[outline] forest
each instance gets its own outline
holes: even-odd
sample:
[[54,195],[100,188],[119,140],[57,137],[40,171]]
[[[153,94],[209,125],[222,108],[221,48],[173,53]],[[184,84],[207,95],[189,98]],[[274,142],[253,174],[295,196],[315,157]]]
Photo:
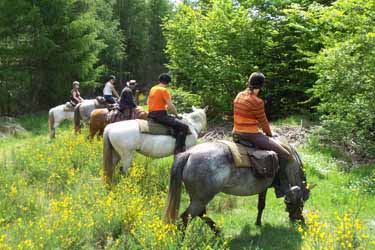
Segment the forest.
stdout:
[[[375,0],[110,0],[0,0],[0,126],[14,120],[26,130],[20,135],[0,136],[0,250],[4,249],[220,249],[265,250],[276,249],[313,250],[375,249],[375,215],[373,210],[375,186]],[[146,108],[149,91],[164,71],[173,76],[169,88],[179,113],[191,112],[191,106],[208,107],[208,132],[202,140],[229,136],[233,123],[233,101],[237,94],[246,88],[251,72],[263,72],[266,84],[260,93],[272,129],[297,142],[296,147],[302,158],[308,180],[317,184],[306,204],[306,226],[289,223],[282,204],[275,197],[267,198],[265,221],[269,221],[260,228],[254,225],[257,202],[220,194],[208,209],[222,231],[218,237],[200,220],[196,220],[182,233],[176,225],[163,223],[162,217],[169,186],[169,178],[173,157],[155,160],[136,154],[133,165],[125,177],[117,177],[115,187],[109,192],[102,183],[102,139],[87,141],[87,125],[79,135],[74,135],[71,123],[63,123],[55,141],[48,139],[47,110],[69,101],[73,81],[79,81],[81,95],[87,100],[103,94],[104,85],[110,75],[116,76],[116,88],[119,93],[129,80],[136,79],[141,96],[140,105]],[[184,192],[181,207],[186,207],[190,197]]]

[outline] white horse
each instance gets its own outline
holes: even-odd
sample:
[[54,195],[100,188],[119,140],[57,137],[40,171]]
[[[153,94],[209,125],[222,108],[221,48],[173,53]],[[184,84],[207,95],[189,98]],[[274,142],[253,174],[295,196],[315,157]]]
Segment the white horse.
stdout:
[[[105,181],[110,182],[113,176],[115,167],[121,158],[122,162],[122,166],[121,171],[125,173],[130,166],[135,152],[136,151],[146,156],[154,158],[159,158],[168,156],[173,154],[175,144],[175,140],[172,136],[147,134],[141,133],[137,120],[128,120],[107,125],[104,131],[103,141],[104,145],[103,149],[104,173],[104,177]],[[200,132],[205,128],[207,123],[206,118],[206,112],[207,108],[201,109],[193,107],[193,113],[183,114],[183,119],[188,125],[191,132],[186,139],[186,148],[189,148],[197,143],[197,140]]]
[[70,120],[73,121],[74,115],[74,111],[72,110],[66,111],[64,110],[65,106],[65,104],[64,104],[51,108],[49,111],[49,116],[48,120],[50,132],[50,137],[51,139],[55,138],[56,128],[60,125],[62,121],[66,120]]
[[101,108],[105,108],[107,106],[104,104],[100,104],[95,100],[97,99],[89,99],[79,104],[75,107],[74,114],[74,121],[75,133],[80,132],[81,124],[81,119],[86,124],[90,121],[90,117],[93,110]]

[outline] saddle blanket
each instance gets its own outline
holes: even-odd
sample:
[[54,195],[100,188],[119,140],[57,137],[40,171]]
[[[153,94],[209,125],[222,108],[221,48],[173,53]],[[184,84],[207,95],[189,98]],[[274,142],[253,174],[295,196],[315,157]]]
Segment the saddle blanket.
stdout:
[[157,135],[172,135],[173,131],[172,129],[160,124],[155,122],[151,120],[146,120],[136,119],[139,125],[140,131],[142,133],[152,134]]
[[73,112],[74,111],[74,107],[70,102],[66,102],[63,110],[65,111],[63,112]]
[[[140,130],[141,133],[151,134],[158,135],[167,135],[172,136],[173,134],[173,129],[163,125],[155,122],[150,119],[146,120],[136,119],[136,120],[138,123]],[[187,134],[191,134],[190,130]]]
[[260,150],[255,148],[247,147],[243,145],[234,142],[222,140],[217,141],[228,146],[232,154],[234,161],[236,167],[255,167],[255,165],[270,165],[276,169],[279,167],[274,165],[275,163],[278,165],[277,155],[274,151]]

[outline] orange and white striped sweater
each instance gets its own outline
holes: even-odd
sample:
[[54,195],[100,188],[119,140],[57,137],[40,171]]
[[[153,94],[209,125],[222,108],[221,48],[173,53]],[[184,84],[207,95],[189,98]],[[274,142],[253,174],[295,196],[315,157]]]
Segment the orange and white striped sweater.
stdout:
[[234,124],[233,133],[259,133],[259,127],[261,127],[264,133],[269,136],[272,136],[271,130],[264,109],[264,104],[263,100],[259,98],[249,90],[245,90],[238,94],[234,101]]

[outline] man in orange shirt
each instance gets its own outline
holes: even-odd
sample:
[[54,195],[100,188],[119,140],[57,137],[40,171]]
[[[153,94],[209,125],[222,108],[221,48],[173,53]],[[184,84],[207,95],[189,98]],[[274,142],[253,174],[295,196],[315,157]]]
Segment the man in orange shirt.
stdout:
[[[158,84],[151,88],[148,99],[148,109],[149,113],[148,116],[156,122],[172,128],[174,132],[176,139],[174,154],[177,154],[185,151],[185,144],[186,136],[189,130],[188,126],[177,119],[177,118],[181,118],[178,114],[176,108],[172,102],[170,94],[167,88],[166,88],[171,81],[171,77],[168,73],[164,73],[159,76],[159,80]],[[167,108],[173,115],[174,113],[175,117],[171,116],[167,114]]]

